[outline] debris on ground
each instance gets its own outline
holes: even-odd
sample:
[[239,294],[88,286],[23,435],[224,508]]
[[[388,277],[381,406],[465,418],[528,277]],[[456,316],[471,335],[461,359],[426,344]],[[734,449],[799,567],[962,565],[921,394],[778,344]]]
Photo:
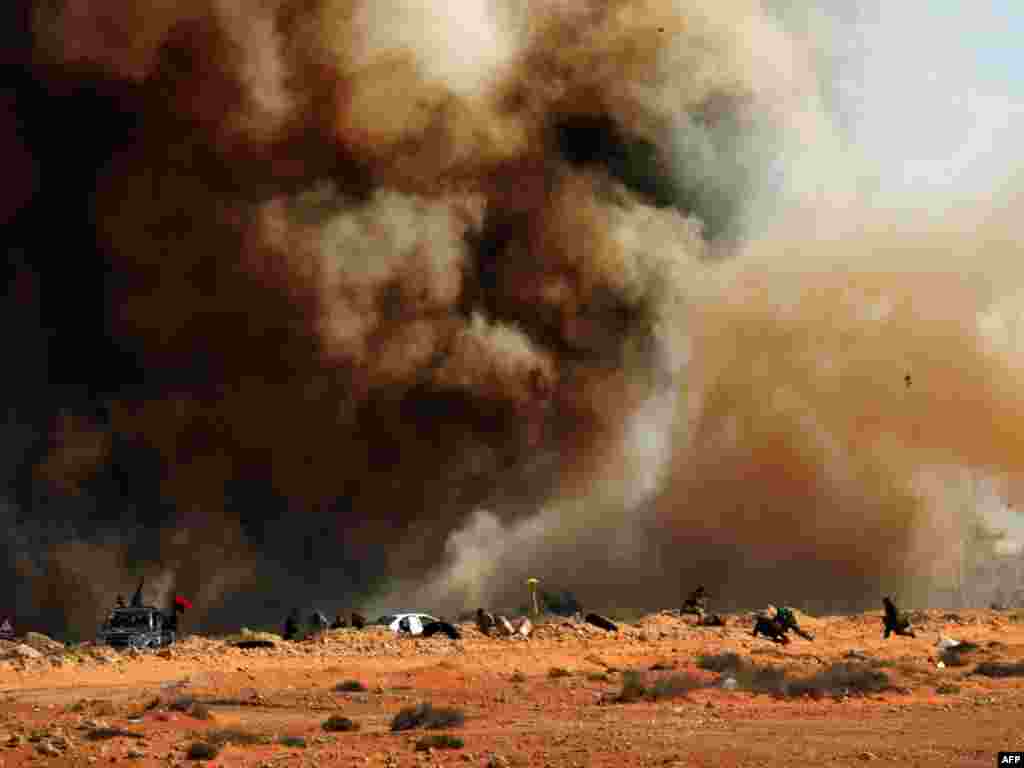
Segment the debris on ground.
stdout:
[[442,634],[449,638],[454,640],[461,639],[461,634],[455,626],[447,622],[441,621],[428,622],[423,628],[422,636],[428,638],[438,634]]
[[22,641],[24,645],[28,646],[43,654],[62,653],[65,649],[65,645],[43,634],[29,631],[25,634]]
[[607,631],[614,632],[618,632],[618,626],[608,618],[595,613],[588,613],[585,617],[586,622],[599,628]]

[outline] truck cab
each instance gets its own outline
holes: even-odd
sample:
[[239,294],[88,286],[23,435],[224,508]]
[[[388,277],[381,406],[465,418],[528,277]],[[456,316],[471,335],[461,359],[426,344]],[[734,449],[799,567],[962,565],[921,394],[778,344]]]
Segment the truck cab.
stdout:
[[175,632],[168,626],[164,616],[159,610],[150,606],[133,606],[114,608],[98,631],[97,644],[104,644],[116,648],[133,648],[137,649],[156,648],[172,644],[175,639]]

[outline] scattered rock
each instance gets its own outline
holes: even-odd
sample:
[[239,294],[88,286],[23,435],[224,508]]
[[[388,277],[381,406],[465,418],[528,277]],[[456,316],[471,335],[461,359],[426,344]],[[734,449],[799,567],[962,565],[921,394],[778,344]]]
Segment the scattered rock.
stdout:
[[57,653],[64,651],[66,645],[43,634],[30,631],[26,633],[23,639],[23,644],[28,646],[44,654]]
[[22,643],[23,644],[18,644],[9,649],[7,656],[19,659],[40,659],[44,655],[34,648]]

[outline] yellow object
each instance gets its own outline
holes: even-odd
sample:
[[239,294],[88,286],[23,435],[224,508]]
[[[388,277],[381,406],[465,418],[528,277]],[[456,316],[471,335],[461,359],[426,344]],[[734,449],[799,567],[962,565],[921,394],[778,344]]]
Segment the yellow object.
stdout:
[[539,607],[537,599],[537,593],[536,591],[539,580],[535,578],[528,578],[527,583],[531,594],[534,617],[539,616]]

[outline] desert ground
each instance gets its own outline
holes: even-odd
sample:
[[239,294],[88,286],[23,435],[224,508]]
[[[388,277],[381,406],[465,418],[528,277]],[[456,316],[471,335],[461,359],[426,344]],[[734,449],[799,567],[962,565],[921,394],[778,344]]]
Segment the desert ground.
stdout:
[[[789,766],[874,764],[992,766],[998,750],[1024,749],[1024,678],[1019,664],[1024,658],[1024,611],[914,612],[916,638],[882,638],[881,613],[815,618],[800,615],[801,625],[816,634],[813,642],[794,637],[787,646],[751,636],[752,614],[729,615],[726,628],[697,627],[694,618],[667,611],[621,625],[616,633],[558,618],[539,623],[529,639],[487,637],[463,623],[461,639],[400,637],[380,628],[334,630],[318,638],[246,650],[231,645],[237,638],[187,637],[168,650],[120,653],[89,645],[62,647],[34,634],[4,645],[6,660],[0,663],[0,766],[93,764],[257,766]],[[439,712],[456,709],[455,722],[440,728],[391,729],[396,713],[428,701]],[[968,652],[942,652],[935,644],[941,635],[974,645]],[[423,738],[443,733],[460,739],[447,748],[419,745]],[[349,718],[351,730],[326,730],[324,724],[331,716]],[[211,752],[188,751],[198,742],[215,747]]]

